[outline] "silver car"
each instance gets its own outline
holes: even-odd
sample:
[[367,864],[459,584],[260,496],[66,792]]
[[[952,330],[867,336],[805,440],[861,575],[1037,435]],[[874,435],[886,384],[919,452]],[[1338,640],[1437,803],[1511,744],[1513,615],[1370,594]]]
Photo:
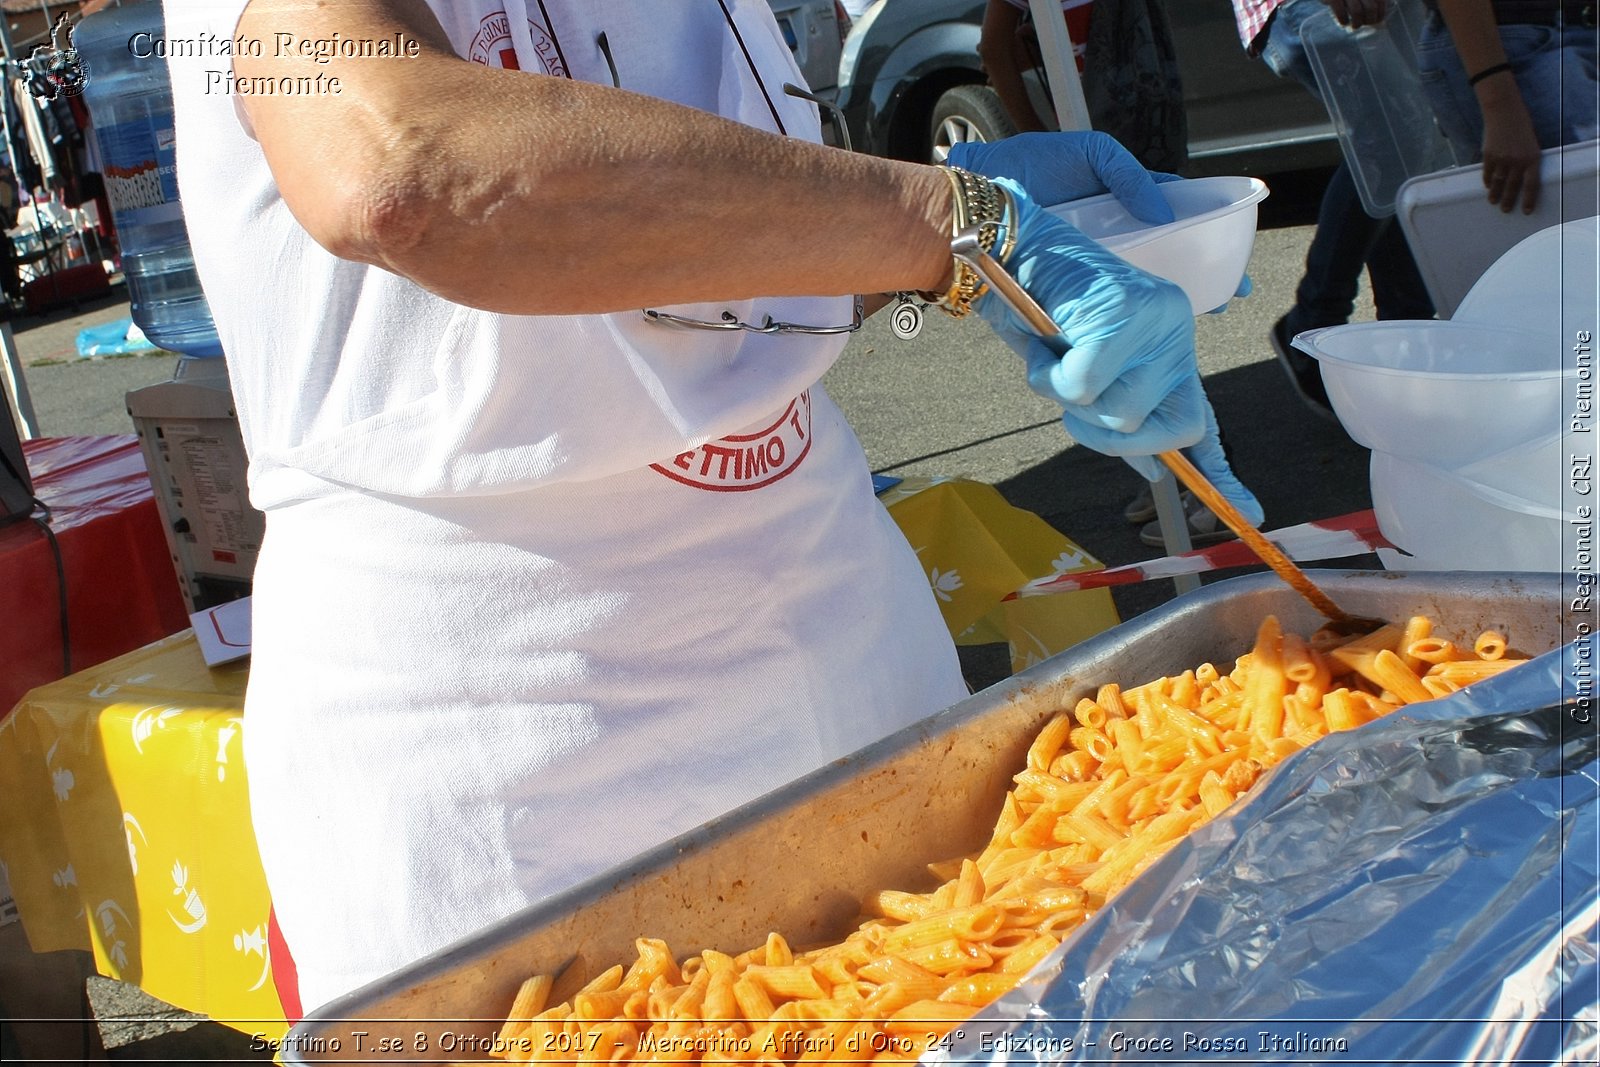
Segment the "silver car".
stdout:
[[793,53],[810,89],[824,99],[831,100],[836,96],[839,65],[843,42],[849,30],[851,21],[843,5],[836,0],[769,0],[780,30]]

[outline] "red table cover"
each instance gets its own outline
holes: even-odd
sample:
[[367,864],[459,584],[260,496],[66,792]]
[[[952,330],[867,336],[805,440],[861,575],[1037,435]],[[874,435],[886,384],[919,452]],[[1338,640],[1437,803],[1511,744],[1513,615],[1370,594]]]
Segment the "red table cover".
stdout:
[[[147,470],[136,435],[127,435],[41,439],[24,442],[24,453],[37,496],[50,510],[50,526],[59,542],[66,581],[71,667],[76,672],[188,627],[187,612],[163,533]],[[64,677],[59,593],[55,559],[47,538],[35,521],[17,521],[0,527],[0,718],[9,713],[27,690]]]

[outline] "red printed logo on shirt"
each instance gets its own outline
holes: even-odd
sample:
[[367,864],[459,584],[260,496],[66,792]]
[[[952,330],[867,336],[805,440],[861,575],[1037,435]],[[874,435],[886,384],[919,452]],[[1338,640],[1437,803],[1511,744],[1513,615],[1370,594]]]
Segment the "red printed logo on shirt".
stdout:
[[[469,48],[467,59],[486,66],[512,70],[521,69],[511,36],[508,15],[504,11],[485,16]],[[569,77],[554,40],[548,32],[530,19],[528,25],[535,52],[546,75]]]
[[753,433],[729,436],[678,455],[667,464],[651,464],[653,470],[684,484],[711,491],[734,492],[755,490],[779,481],[796,470],[808,453],[812,438],[812,412],[810,395],[806,392],[797,397],[772,425]]

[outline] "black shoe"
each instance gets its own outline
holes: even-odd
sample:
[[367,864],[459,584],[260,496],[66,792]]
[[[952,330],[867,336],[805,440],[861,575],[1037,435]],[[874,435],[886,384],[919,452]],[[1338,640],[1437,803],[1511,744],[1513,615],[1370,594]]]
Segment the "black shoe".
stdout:
[[1320,366],[1315,359],[1296,349],[1291,345],[1292,337],[1288,330],[1288,316],[1286,315],[1276,321],[1270,331],[1269,338],[1277,360],[1289,378],[1295,390],[1305,404],[1320,416],[1335,423],[1339,421],[1330,403],[1321,377]]

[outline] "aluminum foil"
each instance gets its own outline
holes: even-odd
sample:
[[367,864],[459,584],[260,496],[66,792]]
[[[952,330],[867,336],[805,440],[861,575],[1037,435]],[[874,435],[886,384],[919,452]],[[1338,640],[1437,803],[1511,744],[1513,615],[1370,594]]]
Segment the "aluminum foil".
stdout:
[[1600,1061],[1600,801],[1600,737],[1594,719],[1595,640],[1592,636],[1461,693],[1329,738],[1283,762],[1244,806],[1194,832],[1083,926],[1029,980],[953,1033],[935,1059],[974,1063],[1328,1063],[1594,1064]]

